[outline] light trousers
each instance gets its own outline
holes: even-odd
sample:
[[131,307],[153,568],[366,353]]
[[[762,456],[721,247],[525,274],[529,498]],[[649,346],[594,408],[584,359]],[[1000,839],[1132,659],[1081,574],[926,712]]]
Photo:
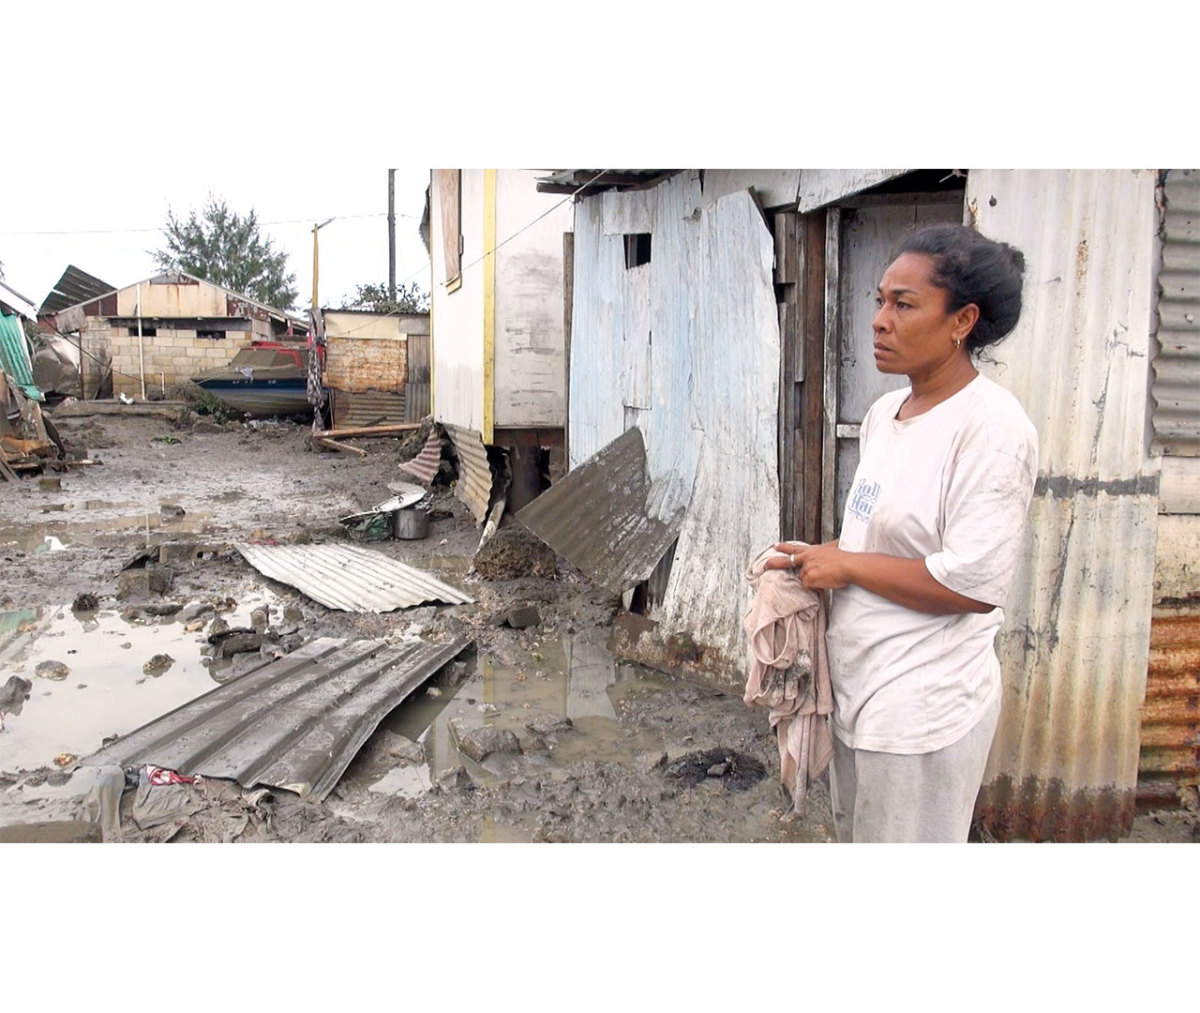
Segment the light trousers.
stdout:
[[929,753],[907,755],[849,748],[835,736],[830,782],[835,828],[839,842],[963,843],[967,840],[971,819],[1000,714],[1000,693],[978,722],[962,738],[948,746]]

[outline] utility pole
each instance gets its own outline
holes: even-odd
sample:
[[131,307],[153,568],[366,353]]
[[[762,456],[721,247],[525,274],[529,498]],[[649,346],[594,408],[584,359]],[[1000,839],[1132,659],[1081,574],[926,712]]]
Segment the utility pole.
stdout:
[[313,278],[312,307],[314,311],[318,308],[318,230],[333,221],[335,219],[331,218],[323,222],[313,226]]
[[389,251],[389,298],[394,303],[396,299],[396,273],[395,240],[394,184],[395,169],[388,169],[388,229]]

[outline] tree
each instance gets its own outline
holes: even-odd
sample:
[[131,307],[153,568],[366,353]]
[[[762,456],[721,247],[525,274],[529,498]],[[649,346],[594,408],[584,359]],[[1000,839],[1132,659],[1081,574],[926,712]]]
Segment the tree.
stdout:
[[356,286],[356,294],[354,298],[343,296],[341,309],[366,309],[379,313],[420,313],[429,311],[429,295],[418,286],[416,282],[398,284],[396,290],[396,300],[390,298],[388,284],[361,284]]
[[280,309],[292,309],[298,298],[294,273],[287,273],[287,254],[274,249],[270,239],[261,235],[254,209],[244,216],[231,210],[225,200],[210,195],[201,215],[192,209],[187,219],[178,218],[168,208],[167,223],[163,230],[166,241],[164,248],[151,252],[157,266],[166,271],[179,270],[202,278]]

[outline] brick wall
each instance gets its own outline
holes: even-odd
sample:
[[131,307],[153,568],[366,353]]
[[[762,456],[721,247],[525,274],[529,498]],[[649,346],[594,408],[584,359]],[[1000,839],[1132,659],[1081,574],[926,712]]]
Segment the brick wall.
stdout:
[[325,382],[328,386],[349,392],[382,391],[402,392],[407,379],[407,342],[403,339],[331,338],[327,339],[325,371]]
[[[85,349],[92,352],[92,344],[105,334],[113,366],[113,393],[140,397],[142,388],[141,377],[144,364],[146,391],[168,389],[202,372],[226,365],[240,349],[248,344],[255,335],[240,331],[227,331],[224,339],[197,339],[195,329],[157,327],[155,336],[142,336],[140,355],[137,333],[130,335],[127,327],[109,328],[93,328],[91,319],[85,338]],[[89,392],[95,391],[95,379],[91,379],[88,388]]]

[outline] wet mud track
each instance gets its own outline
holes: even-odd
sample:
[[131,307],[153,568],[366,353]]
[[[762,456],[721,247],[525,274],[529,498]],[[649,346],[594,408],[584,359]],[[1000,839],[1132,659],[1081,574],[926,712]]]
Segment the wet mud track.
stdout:
[[[0,826],[75,817],[79,802],[70,800],[76,761],[109,740],[263,661],[254,652],[213,660],[212,624],[249,628],[258,617],[278,650],[319,636],[405,638],[468,634],[475,646],[387,716],[325,800],[317,803],[282,790],[246,790],[224,781],[186,787],[192,801],[177,819],[142,830],[130,817],[134,791],[121,796],[120,839],[153,841],[825,841],[833,836],[824,784],[815,785],[804,820],[780,820],[789,807],[778,783],[778,756],[763,713],[746,708],[739,696],[687,679],[619,662],[604,647],[617,602],[510,521],[475,562],[480,532],[464,505],[436,486],[428,538],[372,542],[368,547],[431,573],[477,599],[466,606],[429,605],[379,614],[332,611],[251,569],[228,545],[247,538],[301,543],[344,540],[338,519],[391,497],[401,455],[397,438],[362,440],[366,458],[308,450],[308,427],[287,423],[190,428],[159,417],[62,419],[61,433],[102,463],[64,473],[60,483],[10,482],[0,498],[0,684],[14,672],[31,679],[34,691],[0,736]],[[205,550],[172,558],[168,586],[157,592],[130,580],[126,565],[164,542],[200,546]],[[515,629],[505,620],[517,607],[535,611],[533,625]],[[66,673],[54,680],[34,674],[43,662],[60,662]]]

